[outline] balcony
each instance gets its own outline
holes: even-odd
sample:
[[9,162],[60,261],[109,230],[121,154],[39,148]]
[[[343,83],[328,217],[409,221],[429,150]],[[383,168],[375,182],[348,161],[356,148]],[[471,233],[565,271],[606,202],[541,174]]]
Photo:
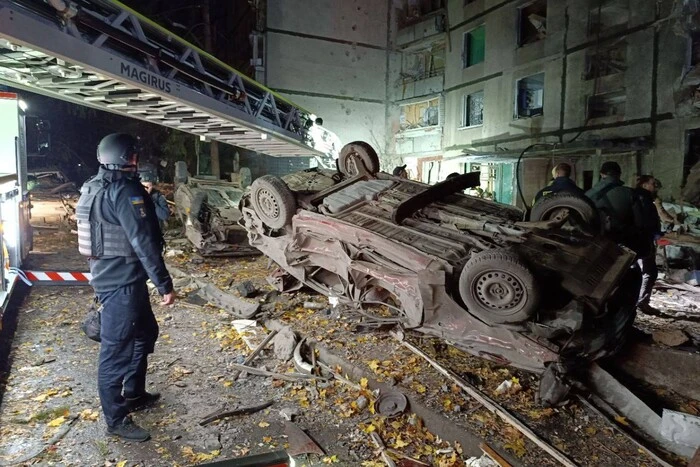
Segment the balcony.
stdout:
[[447,40],[446,23],[446,11],[443,7],[431,12],[412,19],[401,22],[397,34],[396,44],[399,49],[405,52],[415,51],[430,47],[435,43],[443,43]]

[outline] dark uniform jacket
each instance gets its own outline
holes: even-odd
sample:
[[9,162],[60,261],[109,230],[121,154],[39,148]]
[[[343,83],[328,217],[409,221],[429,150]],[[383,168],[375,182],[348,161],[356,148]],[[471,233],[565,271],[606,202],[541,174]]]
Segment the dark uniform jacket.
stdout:
[[552,183],[539,191],[535,196],[534,201],[537,202],[538,200],[551,194],[562,192],[567,192],[578,195],[583,197],[586,193],[574,183],[576,182],[565,176],[555,177]]
[[636,197],[633,207],[635,218],[635,224],[639,227],[642,247],[638,253],[641,256],[647,256],[655,250],[654,241],[662,234],[660,218],[654,202],[654,196],[647,190],[642,188],[638,188],[633,191]]
[[92,277],[91,284],[97,293],[108,292],[127,285],[151,279],[162,296],[173,291],[172,281],[162,258],[163,240],[153,202],[151,198],[138,180],[121,171],[110,171],[101,167],[98,176],[110,182],[105,189],[102,205],[102,214],[106,221],[122,226],[136,256],[125,256],[103,257],[89,260]]
[[165,197],[160,191],[153,189],[150,194],[151,198],[154,203],[156,215],[159,221],[166,221],[170,215],[170,211]]

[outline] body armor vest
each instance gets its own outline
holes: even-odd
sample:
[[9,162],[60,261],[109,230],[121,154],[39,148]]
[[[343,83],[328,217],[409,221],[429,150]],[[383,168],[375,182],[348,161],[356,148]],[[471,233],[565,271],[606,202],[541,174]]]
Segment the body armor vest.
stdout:
[[119,225],[108,222],[102,215],[102,208],[105,190],[109,182],[99,175],[83,184],[81,188],[81,195],[76,208],[76,213],[78,236],[78,244],[80,254],[94,258],[111,257],[134,257],[135,253],[123,228]]

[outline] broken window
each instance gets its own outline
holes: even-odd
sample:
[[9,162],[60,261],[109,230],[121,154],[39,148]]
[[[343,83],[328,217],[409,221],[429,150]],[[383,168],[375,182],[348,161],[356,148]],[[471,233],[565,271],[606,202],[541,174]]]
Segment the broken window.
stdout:
[[584,79],[588,80],[610,75],[623,72],[627,69],[626,60],[627,44],[624,42],[608,47],[593,47],[589,48],[586,54],[585,61]]
[[411,104],[402,105],[400,108],[400,127],[402,131],[414,129],[434,127],[439,125],[439,98],[435,98],[430,100]]
[[519,15],[518,28],[518,45],[520,46],[538,41],[546,37],[546,27],[547,5],[546,0],[538,0],[517,10]]
[[689,65],[692,67],[697,66],[700,62],[700,32],[696,33],[692,33],[690,39],[690,56]]
[[544,82],[544,73],[538,74],[523,78],[517,81],[516,110],[516,118],[525,118],[543,114]]
[[590,96],[587,103],[587,118],[591,119],[614,116],[620,116],[624,115],[626,102],[626,93],[623,90]]
[[464,96],[464,104],[462,122],[462,127],[469,127],[481,125],[483,124],[484,93],[484,92],[480,91]]
[[412,82],[443,74],[445,67],[445,49],[444,45],[439,45],[427,50],[412,54],[408,53],[403,54],[403,62],[402,71],[404,82]]
[[628,25],[630,15],[629,0],[591,0],[588,25],[589,35],[596,36],[602,33],[608,34],[614,32],[626,29]]
[[462,59],[463,57],[463,67],[467,68],[476,64],[483,62],[485,57],[485,27],[482,25],[464,34]]

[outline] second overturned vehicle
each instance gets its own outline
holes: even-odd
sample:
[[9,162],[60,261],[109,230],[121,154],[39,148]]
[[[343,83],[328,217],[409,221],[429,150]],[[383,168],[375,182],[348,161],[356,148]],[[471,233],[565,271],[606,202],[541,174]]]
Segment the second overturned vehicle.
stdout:
[[568,390],[566,375],[587,368],[589,362],[617,351],[634,321],[639,277],[629,271],[635,254],[598,234],[593,234],[568,226],[566,208],[544,221],[524,222],[521,209],[463,194],[464,189],[479,185],[479,173],[467,173],[432,186],[380,172],[377,155],[367,143],[357,142],[346,145],[340,153],[337,172],[312,169],[282,178],[268,175],[256,179],[242,198],[240,208],[251,246],[258,248],[282,269],[276,276],[279,289],[288,290],[294,283],[303,284],[367,315],[381,311],[383,320],[392,319],[407,329],[438,336],[476,356],[541,374],[540,395],[543,404],[555,404],[564,398]]

